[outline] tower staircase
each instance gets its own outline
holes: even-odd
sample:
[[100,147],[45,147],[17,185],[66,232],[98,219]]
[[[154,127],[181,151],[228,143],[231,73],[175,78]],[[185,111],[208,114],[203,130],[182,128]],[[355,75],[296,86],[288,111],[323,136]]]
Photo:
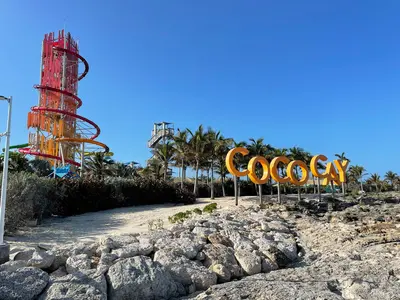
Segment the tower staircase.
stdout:
[[[158,123],[154,123],[153,126],[152,135],[148,142],[148,147],[152,149],[154,149],[157,145],[161,143],[165,143],[167,140],[171,140],[173,138],[174,134],[174,128],[173,123],[165,122],[162,122]],[[170,168],[169,167],[167,171],[168,175],[172,175],[172,169]],[[154,155],[147,161],[148,162],[152,159],[153,159]]]

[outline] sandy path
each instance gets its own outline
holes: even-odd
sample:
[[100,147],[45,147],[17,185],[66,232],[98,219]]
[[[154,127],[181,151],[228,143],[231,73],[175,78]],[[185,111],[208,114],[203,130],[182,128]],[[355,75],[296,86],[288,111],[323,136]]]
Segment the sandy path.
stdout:
[[[63,244],[81,241],[95,241],[103,236],[113,235],[127,233],[139,233],[148,231],[148,222],[152,220],[162,219],[165,228],[169,228],[173,225],[168,222],[168,217],[176,213],[197,208],[202,208],[211,202],[216,202],[221,209],[231,208],[235,206],[235,202],[233,197],[226,197],[213,200],[207,199],[198,199],[196,203],[191,205],[175,205],[168,204],[139,206],[115,209],[90,213],[63,218],[52,218],[44,220],[43,224],[37,227],[29,228],[19,232],[13,236],[9,236],[5,238],[12,248],[16,248],[33,246],[38,244],[49,247],[55,244]],[[252,205],[254,197],[242,197],[239,201],[239,205]]]

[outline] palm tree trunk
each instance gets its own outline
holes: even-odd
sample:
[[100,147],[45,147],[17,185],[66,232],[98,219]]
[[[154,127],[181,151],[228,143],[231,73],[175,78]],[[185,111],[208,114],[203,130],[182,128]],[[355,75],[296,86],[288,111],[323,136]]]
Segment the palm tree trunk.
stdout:
[[379,191],[378,184],[376,182],[375,186],[376,184],[376,190],[378,194]]
[[315,178],[316,177],[312,176],[313,182],[313,193],[315,196],[316,193],[316,189]]
[[331,186],[331,191],[333,199],[335,197],[335,193],[334,188],[333,181],[330,182]]
[[234,177],[234,186],[235,202],[236,207],[238,204],[238,179],[235,175]]
[[223,197],[226,197],[225,188],[224,184],[225,184],[224,176],[221,176],[221,180],[222,192]]
[[320,179],[318,176],[317,180],[317,184],[318,198],[319,202],[320,202],[322,201],[321,196],[321,190]]
[[346,183],[342,182],[342,188],[343,198],[345,195],[345,184]]
[[196,163],[195,172],[195,178],[194,189],[193,194],[197,196],[198,184],[198,178],[199,166],[199,162],[197,159]]
[[167,177],[168,163],[167,161],[165,164],[164,162],[164,181],[166,181]]
[[[297,186],[298,192],[298,200],[300,203],[301,199],[301,195],[300,186]],[[296,165],[295,171],[297,179],[298,177],[298,170]]]
[[363,188],[362,179],[360,179],[361,191],[362,192],[364,192]]
[[262,185],[260,185],[262,184],[258,185],[259,189],[259,201],[261,207],[262,205]]
[[282,204],[281,197],[280,184],[281,183],[277,182],[277,187],[278,199],[278,203],[281,204]]
[[238,192],[238,197],[242,196],[241,195],[241,190],[240,179],[238,176],[237,180]]
[[207,172],[206,175],[207,173],[206,183],[208,186],[209,182],[209,168],[207,168]]
[[211,187],[211,199],[214,199],[214,189],[213,174],[213,160],[211,163],[211,181],[210,179]]
[[271,196],[273,196],[273,189],[272,178],[270,178],[269,181],[270,186],[271,190]]
[[185,167],[184,169],[184,161],[182,158],[182,167],[181,182],[181,189],[183,189],[183,185],[184,173],[185,169],[184,171]]

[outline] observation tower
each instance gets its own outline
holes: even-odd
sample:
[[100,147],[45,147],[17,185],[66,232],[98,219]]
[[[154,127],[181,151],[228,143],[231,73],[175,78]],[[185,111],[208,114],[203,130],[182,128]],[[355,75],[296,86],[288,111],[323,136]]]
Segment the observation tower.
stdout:
[[[86,76],[89,70],[89,64],[79,53],[78,44],[72,37],[70,33],[66,33],[62,29],[57,36],[53,33],[46,34],[42,44],[42,49],[40,75],[40,84],[34,86],[39,92],[38,106],[33,106],[28,114],[28,120],[27,124],[29,131],[28,147],[19,149],[21,153],[34,156],[39,159],[47,160],[55,167],[69,165],[81,168],[81,176],[84,166],[85,156],[101,151],[108,152],[109,148],[104,144],[96,140],[100,133],[99,125],[77,113],[77,109],[82,106],[82,101],[78,96],[78,82]],[[80,73],[80,65],[85,69]]]
[[[149,141],[148,142],[148,147],[152,149],[156,148],[158,144],[163,144],[167,141],[172,139],[174,135],[174,127],[173,123],[167,122],[161,122],[159,123],[154,123],[153,126],[152,135]],[[172,173],[172,169],[168,168],[167,174],[171,175]],[[155,157],[153,155],[148,161],[148,162]]]
[[161,141],[164,143],[168,140],[172,139],[172,138],[174,134],[174,128],[173,123],[166,122],[162,122],[160,123],[154,123],[152,133],[151,139],[148,142],[148,147],[151,148],[155,148]]

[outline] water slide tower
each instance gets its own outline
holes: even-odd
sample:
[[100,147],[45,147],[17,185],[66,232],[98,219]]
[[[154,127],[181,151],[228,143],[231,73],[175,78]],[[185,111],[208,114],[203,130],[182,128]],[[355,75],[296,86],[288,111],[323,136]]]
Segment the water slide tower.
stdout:
[[[92,155],[97,152],[109,152],[108,146],[96,140],[100,133],[100,129],[98,125],[89,119],[78,114],[78,109],[82,106],[82,101],[78,96],[78,82],[86,76],[89,70],[89,64],[79,53],[78,43],[72,38],[71,34],[62,30],[56,35],[52,32],[45,35],[42,45],[40,76],[40,84],[33,86],[39,91],[38,104],[32,107],[28,114],[29,142],[28,147],[21,148],[18,152],[36,157],[38,159],[48,160],[54,168],[68,165],[74,169],[80,168],[81,176],[84,167],[85,157]],[[83,71],[79,69],[80,65],[84,67]]]

